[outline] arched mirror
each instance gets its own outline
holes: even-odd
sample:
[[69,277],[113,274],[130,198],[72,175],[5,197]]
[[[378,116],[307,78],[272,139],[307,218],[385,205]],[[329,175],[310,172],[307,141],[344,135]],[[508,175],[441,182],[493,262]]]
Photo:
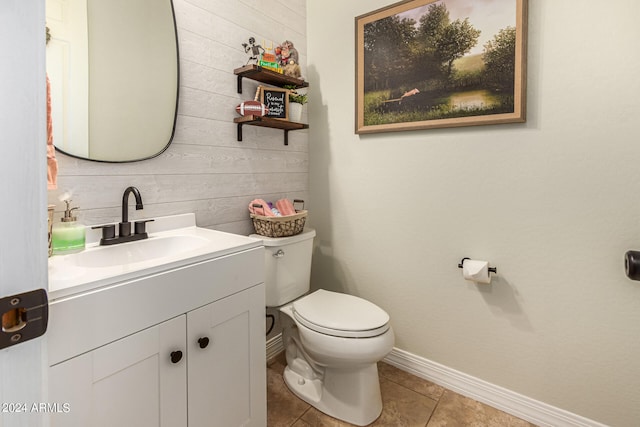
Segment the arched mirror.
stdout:
[[47,25],[51,37],[47,44],[47,72],[50,82],[52,105],[53,141],[58,150],[75,157],[106,162],[127,162],[147,159],[162,153],[169,145],[173,137],[177,107],[179,70],[177,38],[172,0],[46,0]]

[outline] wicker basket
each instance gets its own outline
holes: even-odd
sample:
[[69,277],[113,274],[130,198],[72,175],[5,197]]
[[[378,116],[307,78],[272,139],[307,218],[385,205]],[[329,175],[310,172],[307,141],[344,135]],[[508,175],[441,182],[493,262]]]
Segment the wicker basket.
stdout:
[[[252,213],[249,215],[252,219],[255,230],[257,234],[267,237],[286,237],[295,235],[301,233],[304,228],[307,216],[307,210],[296,210],[297,214],[277,217],[278,216],[265,216]],[[261,208],[263,205],[254,205],[255,208]],[[296,199],[293,203],[302,202]]]

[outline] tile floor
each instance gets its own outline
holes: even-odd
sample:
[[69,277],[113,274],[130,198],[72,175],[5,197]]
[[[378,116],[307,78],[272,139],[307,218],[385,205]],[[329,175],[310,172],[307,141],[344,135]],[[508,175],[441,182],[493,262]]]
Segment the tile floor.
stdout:
[[[412,375],[383,362],[378,364],[383,404],[383,413],[371,426],[398,427],[439,427],[443,426],[504,427],[530,427],[534,425],[527,422]],[[344,427],[353,425],[332,418],[320,412],[292,394],[285,385],[282,375],[286,363],[281,355],[269,361],[267,372],[268,395],[267,399],[268,415],[268,427]]]

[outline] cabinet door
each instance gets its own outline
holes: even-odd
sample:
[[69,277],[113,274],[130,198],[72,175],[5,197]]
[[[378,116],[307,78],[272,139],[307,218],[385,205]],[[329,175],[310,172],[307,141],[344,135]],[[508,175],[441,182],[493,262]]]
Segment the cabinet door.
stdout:
[[[49,401],[58,403],[62,410],[52,416],[52,426],[69,427],[107,427],[122,426],[153,427],[186,426],[186,356],[185,341],[186,319],[183,315],[51,367],[49,375],[50,393]],[[172,359],[171,354],[177,351],[182,351],[182,358],[178,361],[178,352]]]
[[[189,406],[188,412],[189,427],[230,427],[249,426],[262,427],[266,426],[266,378],[264,285],[259,285],[187,313],[188,380]],[[208,338],[208,345],[204,344]]]

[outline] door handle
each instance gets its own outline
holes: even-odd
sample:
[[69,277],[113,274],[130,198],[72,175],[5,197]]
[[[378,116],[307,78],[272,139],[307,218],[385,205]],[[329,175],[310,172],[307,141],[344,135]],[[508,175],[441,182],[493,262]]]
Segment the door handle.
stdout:
[[45,289],[39,289],[6,297],[0,299],[0,312],[2,315],[2,328],[0,334],[0,350],[15,345],[43,335],[46,331],[48,323],[48,298]]

